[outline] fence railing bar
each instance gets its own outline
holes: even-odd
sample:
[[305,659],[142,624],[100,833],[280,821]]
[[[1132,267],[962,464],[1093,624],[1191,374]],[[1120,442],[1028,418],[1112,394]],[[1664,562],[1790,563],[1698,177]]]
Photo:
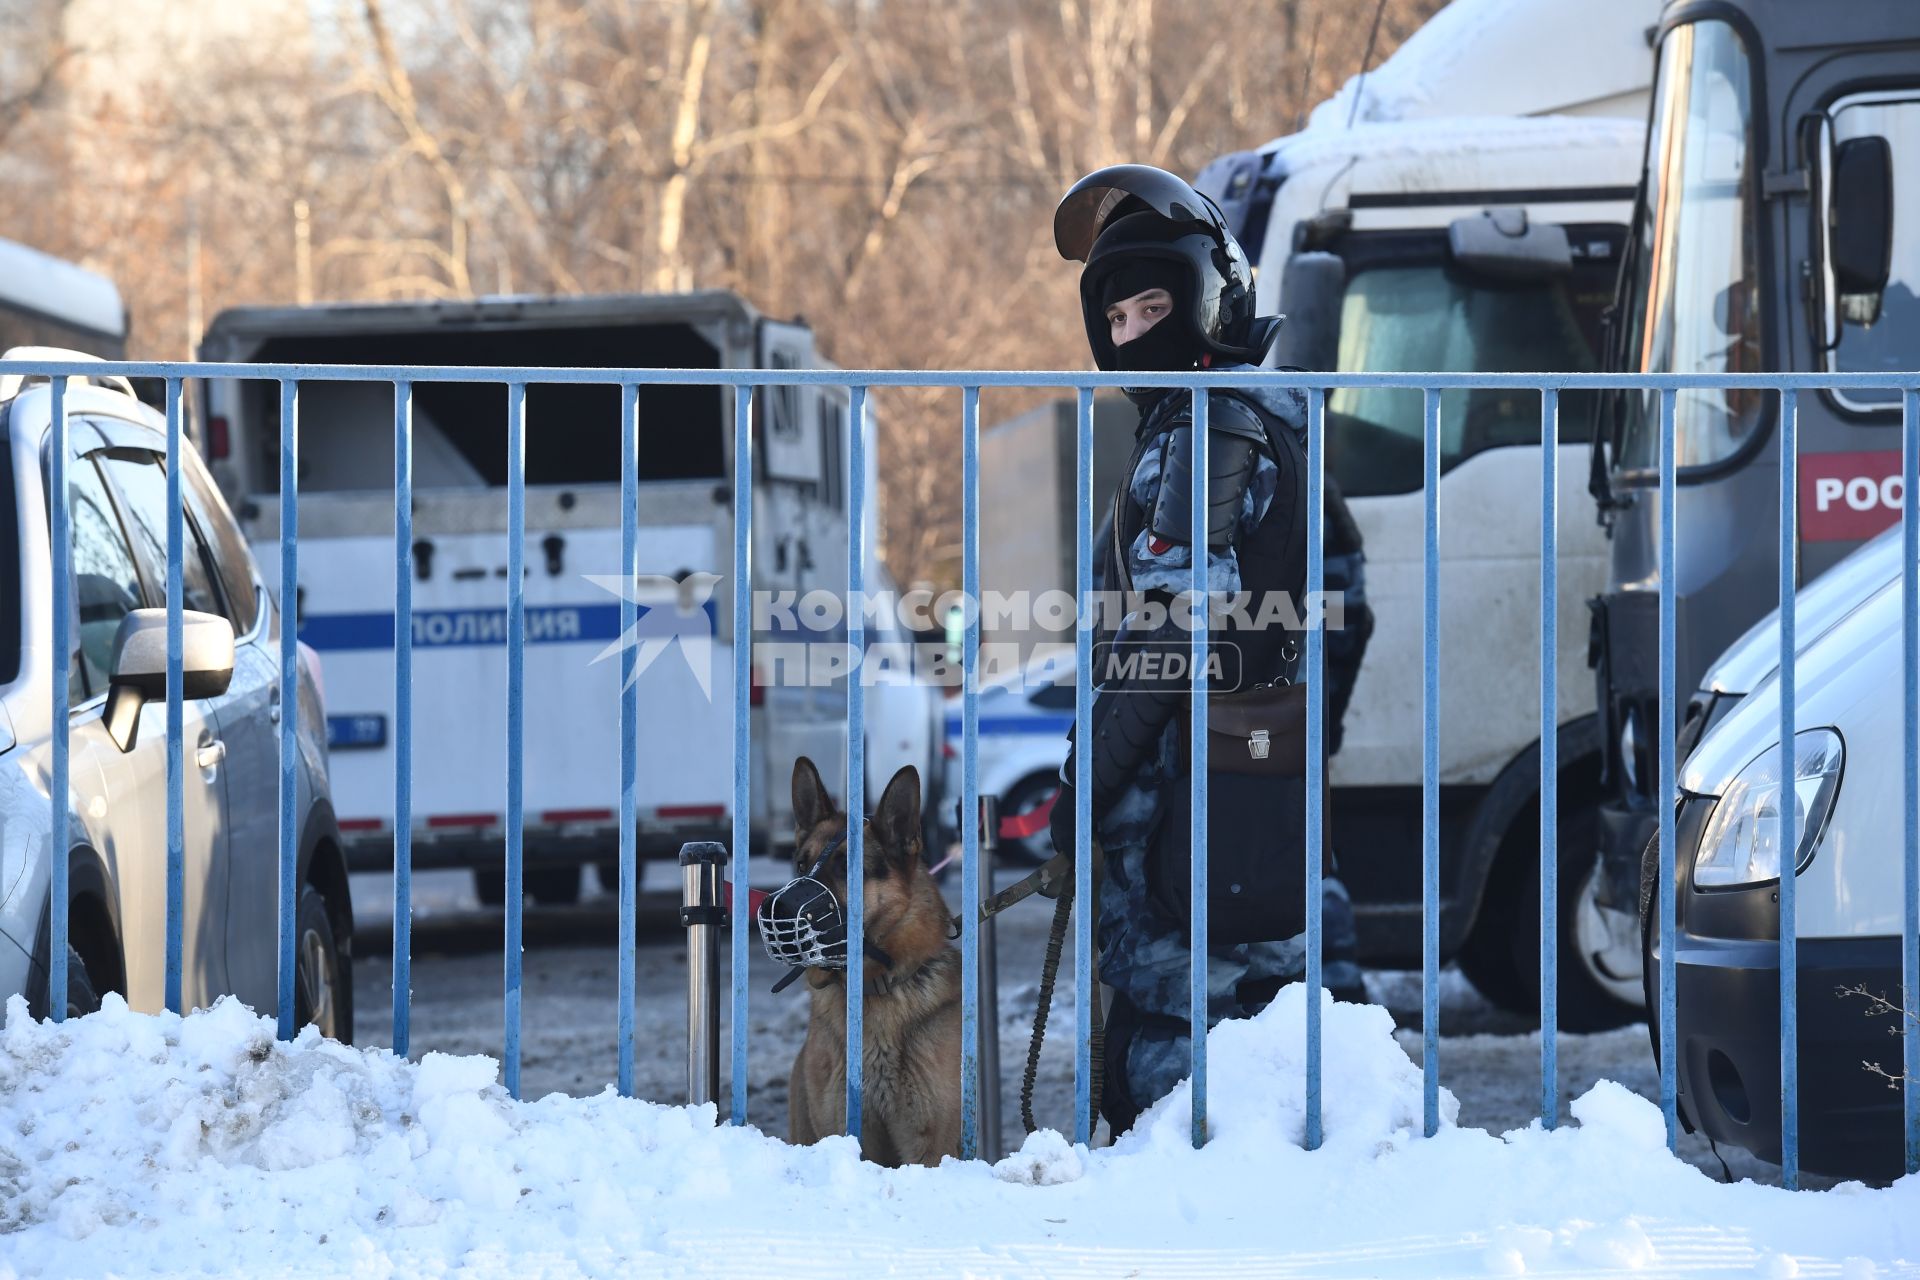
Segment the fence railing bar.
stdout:
[[184,498],[181,482],[184,466],[181,379],[171,377],[165,381],[167,538],[165,599],[167,636],[166,716],[166,892],[164,1000],[168,1011],[183,1012],[185,853],[184,806],[183,588]]
[[1422,959],[1423,1119],[1425,1136],[1433,1136],[1439,1129],[1439,736],[1440,718],[1438,660],[1439,636],[1439,483],[1441,472],[1441,398],[1439,389],[1429,386],[1423,390],[1425,551],[1423,574],[1423,660],[1422,903]]
[[1544,1129],[1556,1128],[1558,1107],[1557,1070],[1558,903],[1559,899],[1557,640],[1558,577],[1557,572],[1558,392],[1550,387],[1541,393],[1540,733],[1539,907],[1541,927],[1539,951],[1541,1052],[1540,1113]]
[[162,378],[176,376],[269,381],[332,382],[479,382],[607,385],[783,386],[961,388],[965,386],[1093,389],[1226,387],[1366,388],[1500,390],[1690,389],[1707,390],[1905,390],[1912,380],[1911,372],[1698,373],[1330,372],[1263,370],[1101,373],[1081,370],[741,369],[580,368],[574,367],[128,361],[0,361],[0,373],[29,372],[42,376]]
[[55,376],[51,378],[50,477],[52,588],[52,662],[50,689],[52,836],[47,1007],[53,1022],[64,1021],[67,1009],[70,888],[69,884],[70,814],[70,685],[73,656],[73,618],[69,462],[69,422],[66,403],[67,377]]
[[298,380],[280,381],[280,488],[279,499],[280,567],[280,718],[278,864],[278,1036],[289,1041],[296,1031],[296,917],[298,816],[297,812],[299,751],[298,728],[300,719],[298,638],[300,603],[298,580]]
[[1091,751],[1092,674],[1094,545],[1092,537],[1097,501],[1093,491],[1093,391],[1083,388],[1076,391],[1075,504],[1074,512],[1076,583],[1076,744],[1087,744],[1076,751],[1074,900],[1075,938],[1075,1142],[1091,1144],[1094,1112],[1100,1101],[1092,1092],[1093,1060],[1091,1034],[1093,1002],[1099,999],[1094,969],[1096,897],[1094,887]]
[[525,582],[524,559],[525,523],[525,382],[511,382],[508,387],[508,540],[505,881],[504,1061],[505,1084],[510,1097],[520,1098],[522,997],[523,985],[524,844],[523,810],[524,792],[524,706]]
[[1661,1104],[1670,1151],[1678,1142],[1676,1024],[1677,935],[1676,898],[1676,778],[1674,706],[1676,678],[1674,647],[1676,633],[1675,450],[1675,392],[1670,389],[1660,392],[1659,445],[1659,645],[1658,786],[1656,801],[1659,812],[1659,926],[1660,934],[1658,1030]]
[[394,551],[395,732],[394,779],[395,786],[393,919],[392,934],[392,1009],[394,1054],[405,1059],[410,1050],[411,974],[412,779],[412,592],[414,567],[412,499],[413,483],[412,384],[405,379],[394,383],[395,546]]
[[1208,936],[1208,894],[1209,890],[1207,740],[1208,725],[1207,668],[1210,635],[1209,580],[1209,393],[1203,386],[1192,389],[1193,490],[1190,523],[1190,586],[1193,597],[1190,760],[1192,794],[1190,808],[1190,1046],[1192,1145],[1203,1147],[1207,1133]]
[[962,1006],[961,1053],[961,1159],[977,1159],[983,1143],[980,1130],[979,1021],[980,982],[978,914],[982,895],[980,815],[977,760],[978,738],[979,548],[978,388],[968,387],[962,395],[962,591],[967,602],[962,645],[962,785],[958,814],[961,837],[961,896]]
[[847,898],[849,967],[846,979],[846,1133],[860,1143],[862,1121],[864,1046],[863,1034],[865,951],[864,886],[864,693],[860,666],[865,647],[864,611],[859,604],[863,593],[866,513],[867,387],[855,384],[850,395],[848,470],[848,595],[847,628],[850,666],[847,677]]
[[[1073,764],[1073,1006],[1073,1141],[1092,1143],[1092,1112],[1101,1102],[1092,1095],[1092,1002],[1101,997],[1092,978],[1093,916],[1099,909],[1092,883],[1092,747],[1078,749]],[[1092,672],[1092,583],[1094,508],[1098,503],[1092,489],[1092,390],[1081,388],[1073,393],[1073,576],[1073,597],[1080,607],[1075,610],[1075,672]],[[1073,742],[1092,743],[1092,680],[1079,678],[1073,708]]]
[[638,495],[637,463],[638,445],[638,388],[633,384],[622,384],[620,418],[621,554],[619,698],[618,703],[618,765],[619,827],[617,879],[619,963],[617,981],[617,1090],[621,1096],[633,1097],[634,1083],[638,863],[637,852],[638,695],[635,680],[637,645]]
[[1783,1185],[1792,1190],[1799,1186],[1797,963],[1797,881],[1799,806],[1789,800],[1795,795],[1796,753],[1795,591],[1796,587],[1797,397],[1793,389],[1780,392],[1779,419],[1780,444],[1778,573],[1780,628],[1780,661],[1778,681],[1781,767],[1779,796],[1788,801],[1779,807],[1786,819],[1781,836],[1778,899],[1782,1174]]
[[1328,692],[1323,682],[1326,615],[1324,554],[1325,485],[1324,391],[1315,389],[1308,392],[1308,496],[1307,597],[1314,610],[1305,637],[1307,705],[1305,870],[1307,1034],[1305,1148],[1316,1151],[1322,1145],[1323,899],[1322,865],[1325,816],[1323,812],[1325,713]]
[[1902,508],[1903,563],[1904,779],[1904,818],[1902,979],[1903,993],[1903,1122],[1905,1169],[1909,1175],[1920,1171],[1920,515],[1916,515],[1916,493],[1920,493],[1920,390],[1909,388],[1903,393],[1903,494],[1909,495]]
[[[750,840],[752,633],[751,566],[753,457],[752,440],[753,388],[741,387],[734,392],[733,585],[732,611],[734,752],[732,788],[730,1007],[730,1107],[732,1124],[743,1126],[747,1123],[749,1026]],[[637,572],[637,561],[626,569],[630,575]]]

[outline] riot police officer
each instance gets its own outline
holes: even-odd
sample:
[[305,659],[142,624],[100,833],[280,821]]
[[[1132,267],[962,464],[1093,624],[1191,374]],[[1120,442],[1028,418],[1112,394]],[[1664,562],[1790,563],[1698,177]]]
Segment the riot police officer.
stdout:
[[[1188,1073],[1190,944],[1184,912],[1168,903],[1186,849],[1188,677],[1151,679],[1141,671],[1180,669],[1127,661],[1137,651],[1190,652],[1192,639],[1170,602],[1191,587],[1194,554],[1204,555],[1210,594],[1259,600],[1275,592],[1300,605],[1306,578],[1305,398],[1297,389],[1209,390],[1207,546],[1192,548],[1192,394],[1184,389],[1127,388],[1141,415],[1133,455],[1112,506],[1113,534],[1098,549],[1100,582],[1143,604],[1116,627],[1101,619],[1093,672],[1078,673],[1096,689],[1089,749],[1094,826],[1105,858],[1097,925],[1101,980],[1112,988],[1101,1108],[1116,1135]],[[1216,206],[1175,175],[1147,166],[1121,165],[1093,172],[1074,185],[1055,212],[1055,239],[1063,258],[1084,262],[1079,288],[1089,344],[1100,369],[1135,372],[1258,367],[1277,333],[1279,317],[1255,317],[1252,271]],[[1207,1021],[1253,1015],[1304,968],[1304,938],[1290,929],[1281,936],[1210,937]],[[1302,675],[1300,631],[1271,623],[1229,632],[1217,623],[1209,631],[1207,657],[1216,689],[1285,683]],[[1304,785],[1265,789],[1282,807],[1227,830],[1260,829],[1292,843],[1274,859],[1303,866]],[[1359,987],[1345,894],[1331,881],[1325,921],[1329,980],[1350,997]],[[1051,818],[1056,850],[1073,848],[1075,762],[1070,756]],[[1260,856],[1236,839],[1210,839],[1210,864],[1216,877],[1238,856]]]

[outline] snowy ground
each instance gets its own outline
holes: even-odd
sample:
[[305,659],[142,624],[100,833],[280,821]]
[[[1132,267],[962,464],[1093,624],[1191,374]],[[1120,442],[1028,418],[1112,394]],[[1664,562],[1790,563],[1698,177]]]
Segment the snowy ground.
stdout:
[[158,1274],[418,1276],[1143,1276],[1757,1275],[1763,1277],[1920,1275],[1920,1178],[1886,1188],[1790,1193],[1752,1183],[1724,1186],[1666,1154],[1657,1109],[1618,1085],[1602,1084],[1573,1104],[1574,1125],[1496,1135],[1453,1125],[1456,1103],[1445,1094],[1443,1132],[1419,1139],[1420,1073],[1393,1038],[1391,1017],[1377,1006],[1328,1004],[1325,1148],[1301,1149],[1305,994],[1294,986],[1257,1020],[1226,1025],[1212,1035],[1211,1129],[1204,1149],[1189,1146],[1189,1098],[1183,1085],[1115,1146],[1085,1151],[1044,1130],[1006,1160],[893,1171],[862,1163],[847,1138],[796,1149],[753,1130],[714,1125],[714,1113],[598,1095],[513,1103],[499,1087],[492,1059],[428,1054],[420,1064],[324,1041],[309,1029],[290,1045],[234,1001],[186,1018],[131,1014],[116,996],[99,1013],[61,1025],[31,1022],[14,996],[0,1040],[0,1277]]
[[[0,1277],[129,1275],[580,1276],[1361,1276],[1603,1275],[1920,1277],[1920,1182],[1791,1193],[1749,1181],[1727,1186],[1665,1150],[1642,1029],[1560,1041],[1566,1124],[1551,1134],[1529,1123],[1537,1098],[1538,1038],[1450,975],[1443,990],[1443,1132],[1421,1139],[1416,979],[1388,974],[1373,985],[1384,1006],[1329,1005],[1326,1026],[1326,1148],[1303,1152],[1304,993],[1291,987],[1261,1019],[1220,1028],[1211,1039],[1211,1140],[1192,1151],[1184,1086],[1116,1145],[1077,1150],[1044,1130],[1001,1162],[893,1172],[863,1164],[844,1138],[801,1150],[784,1145],[784,1081],[805,1001],[766,994],[772,973],[753,970],[752,1130],[713,1125],[713,1112],[618,1098],[600,1085],[614,1073],[614,927],[604,904],[528,913],[523,1065],[527,1103],[510,1100],[496,1078],[500,1018],[498,922],[463,909],[464,883],[423,877],[415,946],[413,1063],[378,1048],[334,1046],[309,1033],[289,1045],[234,1002],[184,1019],[130,1014],[115,997],[101,1013],[62,1026],[28,1021],[16,999],[0,1037]],[[648,900],[639,952],[637,1075],[643,1096],[672,1100],[683,1087],[684,1010],[679,935]],[[1009,916],[1001,951],[1002,1043],[1008,1081],[1017,1081],[1046,911],[1033,907]],[[357,984],[362,1045],[386,1040],[388,967],[364,955]],[[1068,1115],[1070,1051],[1061,1039],[1043,1069],[1040,1119],[1060,1124]],[[378,886],[363,885],[361,907],[372,941]],[[1019,1131],[1010,1084],[1006,1128]]]
[[[575,945],[530,945],[523,961],[522,1092],[529,1099],[551,1092],[591,1095],[616,1076],[617,935],[609,901],[589,874],[586,895],[578,909],[527,909],[529,938],[583,937]],[[466,872],[417,875],[411,1051],[499,1055],[503,1032],[499,916],[478,911]],[[1498,1132],[1526,1125],[1539,1114],[1540,1039],[1533,1023],[1489,1006],[1456,971],[1447,970],[1441,986],[1441,1080],[1460,1100],[1462,1123]],[[672,911],[678,895],[677,867],[649,868],[636,963],[635,1095],[656,1102],[685,1100],[685,938]],[[1035,898],[1002,916],[999,928],[999,1006],[1003,1073],[1002,1150],[1016,1150],[1024,1136],[1016,1097],[1028,1046],[1051,905]],[[749,1120],[772,1135],[786,1134],[786,1076],[805,1029],[805,997],[794,987],[777,997],[767,994],[776,976],[755,945],[750,990]],[[1609,1033],[1558,1037],[1562,1123],[1574,1097],[1606,1078],[1656,1100],[1659,1080],[1643,1025]],[[1055,994],[1055,1012],[1034,1095],[1037,1122],[1065,1127],[1073,1104],[1071,942]],[[391,1044],[391,970],[385,953],[363,958],[356,973],[358,1041],[371,1046]],[[1419,975],[1369,974],[1371,994],[1394,1016],[1399,1042],[1416,1064],[1421,1056]],[[378,932],[390,918],[391,881],[384,877],[355,877],[355,909]],[[1735,1176],[1777,1181],[1777,1168],[1731,1148],[1720,1153]],[[1681,1157],[1721,1178],[1723,1166],[1702,1138],[1682,1139]],[[779,880],[779,867],[756,868],[754,883]]]

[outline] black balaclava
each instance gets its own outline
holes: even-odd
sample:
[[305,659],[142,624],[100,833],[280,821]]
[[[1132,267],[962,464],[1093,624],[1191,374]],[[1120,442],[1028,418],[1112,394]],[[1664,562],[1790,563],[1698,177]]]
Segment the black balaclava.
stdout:
[[[1191,265],[1162,246],[1184,237],[1188,229],[1173,225],[1156,213],[1129,213],[1104,230],[1094,246],[1094,260],[1086,268],[1092,275],[1091,299],[1097,302],[1100,315],[1117,302],[1158,287],[1174,300],[1165,317],[1129,344],[1114,346],[1114,367],[1123,372],[1184,372],[1198,364],[1204,350],[1192,323],[1194,280]],[[1115,247],[1109,255],[1101,255],[1102,243]]]
[[1183,263],[1167,258],[1143,255],[1130,257],[1108,267],[1098,283],[1098,304],[1102,312],[1113,304],[1154,288],[1167,290],[1172,302],[1167,315],[1145,332],[1113,350],[1117,369],[1127,372],[1165,371],[1178,372],[1195,368],[1203,353],[1187,319],[1191,306],[1191,271]]

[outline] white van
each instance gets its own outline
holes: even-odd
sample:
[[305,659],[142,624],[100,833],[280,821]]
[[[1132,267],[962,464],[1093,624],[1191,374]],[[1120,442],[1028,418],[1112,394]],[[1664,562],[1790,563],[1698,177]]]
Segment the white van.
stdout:
[[[615,386],[533,384],[526,391],[524,847],[529,891],[549,902],[577,894],[580,862],[610,860],[618,846],[618,656],[620,580],[619,391]],[[484,898],[497,899],[504,824],[507,522],[506,388],[499,383],[413,384],[413,848],[416,867],[473,866]],[[639,672],[639,837],[642,856],[670,855],[687,838],[729,839],[732,786],[732,392],[711,386],[641,386],[638,390],[640,519],[641,630],[661,625],[692,645],[669,646]],[[390,866],[394,813],[393,394],[385,383],[305,381],[299,397],[299,635],[319,652],[327,685],[335,802],[356,870]],[[675,368],[809,368],[818,364],[807,328],[765,320],[734,294],[710,292],[681,295],[479,299],[472,302],[230,309],[213,320],[200,350],[206,361]],[[767,390],[756,398],[753,574],[756,591],[845,591],[848,393],[837,388]],[[790,687],[755,668],[752,838],[756,851],[790,838],[789,776],[795,755],[811,755],[837,794],[844,791],[846,687]],[[202,446],[278,591],[279,386],[271,381],[208,381]],[[869,794],[905,763],[935,783],[938,704],[930,687],[872,690],[867,700]],[[704,638],[712,637],[707,673],[696,672]],[[883,574],[876,553],[867,570],[870,588]]]
[[[1791,859],[1796,890],[1799,1143],[1802,1168],[1836,1177],[1887,1180],[1902,1173],[1901,1093],[1887,1079],[1902,1075],[1902,938],[1909,892],[1903,866],[1907,777],[1904,754],[1902,532],[1896,525],[1852,553],[1796,595],[1795,768],[1790,792],[1780,781],[1779,612],[1762,619],[1715,663],[1694,701],[1689,727],[1699,737],[1681,765],[1675,831],[1675,971],[1678,1096],[1682,1117],[1709,1137],[1778,1163],[1782,1150],[1779,934],[1784,794],[1793,796],[1798,841]],[[1643,852],[1641,936],[1650,988],[1658,966],[1658,834]]]
[[[1595,369],[1638,174],[1651,65],[1643,33],[1658,15],[1655,0],[1610,5],[1603,16],[1580,0],[1462,0],[1442,10],[1380,67],[1315,110],[1308,129],[1212,162],[1196,183],[1218,201],[1257,267],[1257,313],[1287,315],[1272,362],[1333,371],[1550,372]],[[1527,1013],[1539,1009],[1540,397],[1532,392],[1449,390],[1441,396],[1440,562],[1440,947],[1494,1003]],[[1419,390],[1341,389],[1326,396],[1326,462],[1364,537],[1373,632],[1330,770],[1341,875],[1354,901],[1362,961],[1374,967],[1417,967],[1421,953],[1423,405]],[[1559,397],[1558,502],[1559,1016],[1563,1029],[1597,1029],[1636,1017],[1640,988],[1630,889],[1613,912],[1597,869],[1600,741],[1588,655],[1588,603],[1606,582],[1607,546],[1586,490],[1592,407],[1585,393]],[[1568,57],[1566,31],[1581,31],[1578,59]]]

